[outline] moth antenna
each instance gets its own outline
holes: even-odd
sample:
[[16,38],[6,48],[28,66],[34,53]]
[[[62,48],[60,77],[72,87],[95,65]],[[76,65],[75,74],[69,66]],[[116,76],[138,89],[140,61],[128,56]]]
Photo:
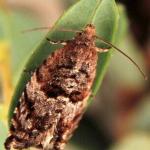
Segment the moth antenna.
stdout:
[[143,76],[146,81],[148,78],[144,73],[137,63],[130,57],[120,49],[115,46],[101,37],[100,36],[96,36],[96,38],[102,41],[112,47],[118,51],[123,55],[129,59],[137,68],[140,72],[142,76]]
[[[45,30],[52,29],[52,27],[37,27],[35,28],[27,29],[22,31],[22,33],[33,32],[34,31]],[[73,32],[78,33],[82,31],[80,30],[66,29],[60,28],[62,29],[57,29],[55,30],[66,32]]]
[[26,29],[21,32],[24,33],[36,31],[43,30],[51,29],[51,27],[34,27],[36,28]]

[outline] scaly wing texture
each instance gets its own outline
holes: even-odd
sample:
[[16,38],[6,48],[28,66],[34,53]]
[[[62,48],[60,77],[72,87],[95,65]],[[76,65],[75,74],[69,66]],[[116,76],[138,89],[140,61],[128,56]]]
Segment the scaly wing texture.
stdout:
[[76,44],[75,41],[71,41],[63,48],[58,50],[48,57],[43,63],[33,74],[30,81],[27,85],[21,97],[18,105],[15,110],[10,131],[10,135],[5,144],[7,149],[9,149],[12,147],[16,149],[21,149],[30,147],[34,147],[41,148],[46,150],[53,149],[59,150],[64,148],[65,144],[68,140],[77,126],[86,106],[87,98],[89,97],[92,84],[95,76],[97,59],[97,54],[95,49],[89,45],[85,46],[84,42],[81,44]]

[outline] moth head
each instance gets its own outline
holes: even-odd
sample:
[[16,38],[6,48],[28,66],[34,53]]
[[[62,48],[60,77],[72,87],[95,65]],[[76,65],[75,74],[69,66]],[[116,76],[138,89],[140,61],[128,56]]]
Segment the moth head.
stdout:
[[85,28],[84,32],[89,39],[91,39],[91,38],[95,37],[96,33],[95,26],[92,24],[88,24]]
[[95,38],[96,33],[95,28],[93,24],[89,24],[87,25],[86,25],[85,29],[80,31],[80,32],[77,33],[79,39],[82,40],[91,40]]

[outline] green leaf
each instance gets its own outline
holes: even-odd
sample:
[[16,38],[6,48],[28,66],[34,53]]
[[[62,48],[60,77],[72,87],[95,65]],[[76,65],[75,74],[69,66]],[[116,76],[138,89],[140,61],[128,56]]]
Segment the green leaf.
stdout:
[[11,35],[10,34],[10,26],[11,22],[10,24],[10,18],[7,11],[4,9],[0,9],[0,40],[9,40]]
[[13,11],[9,17],[11,18],[11,34],[12,52],[12,62],[13,80],[13,85],[15,85],[19,78],[23,68],[27,60],[31,54],[32,52],[31,48],[32,50],[35,46],[37,42],[38,44],[44,36],[46,34],[42,32],[33,32],[31,35],[30,33],[26,34],[22,34],[21,32],[22,30],[38,26],[40,26],[40,24],[38,20],[29,13],[28,12],[24,13],[24,11]]
[[[42,62],[45,58],[57,48],[60,46],[55,46],[51,45],[47,42],[46,37],[47,37],[53,40],[67,39],[71,39],[74,35],[73,33],[63,32],[58,31],[57,29],[65,28],[68,29],[82,29],[89,23],[93,23],[95,26],[97,31],[97,35],[100,35],[109,41],[112,42],[117,25],[118,15],[118,11],[114,0],[80,0],[75,4],[59,19],[51,30],[47,35],[42,41],[38,47],[33,51],[33,53],[25,66],[26,71],[27,70],[35,70]],[[111,52],[109,52],[109,53],[101,55],[99,58],[97,70],[97,74],[93,88],[93,92],[95,95],[97,91],[100,86],[102,80],[108,64]],[[12,103],[10,108],[9,119],[11,119],[14,109],[17,104],[22,92],[24,89],[27,82],[30,78],[30,76],[28,73],[22,72],[21,76],[12,99]],[[100,47],[105,47],[107,46],[102,43],[99,42],[96,44]]]
[[0,123],[0,150],[4,150],[4,143],[6,138],[8,134],[8,132],[6,131],[8,131],[6,126],[1,120]]
[[17,11],[9,11],[1,9],[0,10],[0,40],[4,40],[8,42],[10,44],[11,48],[11,54],[10,52],[11,58],[11,65],[13,77],[12,75],[12,81],[13,85],[17,85],[16,84],[27,59],[30,55],[32,53],[31,48],[33,48],[34,47],[37,42],[38,44],[43,37],[44,37],[45,33],[41,32],[34,32],[31,34],[23,34],[20,32],[24,29],[27,29],[33,27],[40,26],[40,24],[38,20],[30,14],[30,13],[19,10]]

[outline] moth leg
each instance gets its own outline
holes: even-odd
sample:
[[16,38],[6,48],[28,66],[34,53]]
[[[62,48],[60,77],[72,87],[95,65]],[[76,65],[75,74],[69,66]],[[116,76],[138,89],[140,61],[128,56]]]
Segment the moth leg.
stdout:
[[109,49],[97,48],[96,46],[96,51],[100,53],[104,53],[109,51]]
[[60,44],[64,46],[67,45],[67,42],[62,40],[56,41],[52,40],[51,41],[48,37],[47,40],[49,43],[54,45],[55,44]]

